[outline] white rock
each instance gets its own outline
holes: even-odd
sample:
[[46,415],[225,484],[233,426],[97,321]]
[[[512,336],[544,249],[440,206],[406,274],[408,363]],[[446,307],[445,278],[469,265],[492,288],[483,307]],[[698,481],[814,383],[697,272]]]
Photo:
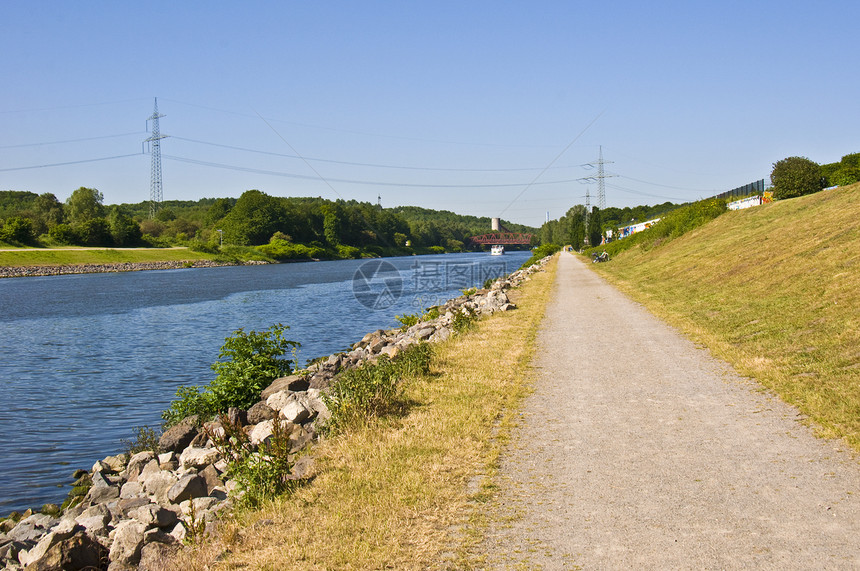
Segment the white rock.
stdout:
[[201,448],[189,447],[184,450],[179,458],[180,466],[185,469],[192,468],[202,468],[217,461],[220,456],[216,448]]
[[273,427],[274,419],[269,419],[258,424],[253,428],[249,437],[252,445],[259,445],[262,443],[273,434]]
[[287,402],[288,403],[292,393],[288,391],[279,391],[269,396],[266,401],[266,405],[273,410],[279,411],[286,406]]

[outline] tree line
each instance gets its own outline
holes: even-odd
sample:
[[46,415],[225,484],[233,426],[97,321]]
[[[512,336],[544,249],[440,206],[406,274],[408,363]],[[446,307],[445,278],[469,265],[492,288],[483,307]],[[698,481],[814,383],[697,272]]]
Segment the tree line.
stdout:
[[[383,208],[372,203],[307,197],[276,197],[257,190],[248,190],[238,198],[206,198],[195,201],[164,201],[154,216],[150,216],[150,202],[106,206],[101,191],[81,186],[63,203],[50,193],[38,194],[24,191],[0,191],[0,241],[12,244],[40,246],[75,245],[115,247],[184,245],[203,250],[217,251],[222,245],[256,247],[275,258],[306,257],[353,257],[420,250],[437,252],[473,250],[469,238],[490,231],[491,219],[414,207]],[[534,228],[503,221],[511,231],[536,232]]]

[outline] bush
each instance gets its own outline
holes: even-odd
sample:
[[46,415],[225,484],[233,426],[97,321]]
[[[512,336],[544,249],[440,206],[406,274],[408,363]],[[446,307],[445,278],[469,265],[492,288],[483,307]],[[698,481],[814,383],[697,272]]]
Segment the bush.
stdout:
[[218,418],[224,432],[207,430],[207,435],[215,445],[219,452],[227,461],[227,474],[236,481],[242,491],[241,502],[250,507],[257,507],[264,501],[288,491],[294,482],[287,477],[291,474],[293,464],[290,455],[292,445],[286,423],[276,418],[273,424],[273,436],[257,450],[251,443],[248,435],[240,424],[234,424],[223,414]]
[[159,441],[161,434],[161,430],[148,427],[134,427],[133,430],[135,434],[134,438],[129,440],[121,439],[121,443],[125,449],[124,452],[128,458],[139,452],[146,451],[160,452]]
[[325,431],[331,433],[339,433],[353,426],[358,425],[396,410],[401,400],[404,379],[428,373],[432,351],[428,344],[423,343],[405,350],[393,360],[384,355],[380,357],[376,364],[367,363],[361,367],[345,371],[338,376],[332,384],[328,393],[323,394],[323,399],[332,416],[325,426]]
[[52,240],[59,244],[66,245],[72,245],[80,243],[80,237],[76,231],[69,224],[58,224],[50,229],[48,233]]
[[31,244],[35,242],[35,235],[32,220],[28,218],[18,217],[10,217],[0,227],[0,240],[13,243],[24,244]]
[[560,245],[550,243],[539,246],[533,250],[533,255],[522,264],[521,268],[526,268],[536,263],[540,260],[557,252],[561,249]]
[[820,166],[806,157],[789,157],[776,162],[770,177],[773,184],[774,198],[783,199],[796,197],[817,192],[823,189],[824,180],[823,180]]
[[238,330],[226,340],[219,353],[219,358],[224,359],[213,364],[211,368],[216,372],[216,377],[207,388],[180,386],[169,408],[161,414],[166,426],[172,426],[188,416],[197,415],[204,420],[231,407],[247,409],[260,400],[260,393],[277,378],[291,374],[290,361],[280,358],[290,351],[291,353],[300,347],[300,343],[286,339],[282,336],[288,327],[277,323],[263,332]]

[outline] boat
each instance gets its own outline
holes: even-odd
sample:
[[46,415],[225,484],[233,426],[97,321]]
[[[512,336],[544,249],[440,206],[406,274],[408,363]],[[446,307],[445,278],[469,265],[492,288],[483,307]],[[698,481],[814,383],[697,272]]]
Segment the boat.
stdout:
[[504,246],[502,245],[493,245],[491,246],[490,255],[496,256],[505,254],[504,253]]

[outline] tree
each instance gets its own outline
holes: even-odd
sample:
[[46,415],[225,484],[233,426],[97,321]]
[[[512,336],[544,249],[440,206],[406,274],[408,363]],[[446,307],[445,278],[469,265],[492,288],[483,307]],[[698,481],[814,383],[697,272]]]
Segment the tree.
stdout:
[[121,247],[126,246],[133,246],[140,243],[142,234],[140,227],[131,217],[121,212],[115,208],[111,213],[108,219],[110,229],[110,233],[114,244]]
[[46,233],[55,226],[62,223],[64,214],[63,207],[54,194],[50,193],[43,193],[35,199],[33,206],[35,212],[34,229],[37,234],[42,234]]
[[113,244],[111,232],[111,227],[107,219],[99,217],[90,219],[75,227],[81,243],[87,246],[108,246]]
[[74,191],[67,201],[66,213],[69,221],[72,225],[79,225],[96,218],[101,218],[104,216],[103,195],[98,190],[84,187],[81,187]]
[[6,220],[0,227],[0,240],[22,244],[32,244],[35,240],[35,236],[33,230],[33,224],[31,219],[22,217],[13,217]]
[[279,230],[284,230],[286,213],[281,199],[269,196],[258,190],[248,190],[242,194],[232,209],[223,220],[223,226],[225,243],[230,243],[240,245],[259,245],[267,243],[272,235]]
[[820,166],[806,157],[788,157],[775,163],[771,176],[773,187],[774,197],[778,199],[784,199],[796,197],[820,191],[823,187],[823,180]]
[[598,207],[593,207],[591,215],[589,216],[587,232],[589,243],[592,247],[600,245],[603,238],[601,214]]

